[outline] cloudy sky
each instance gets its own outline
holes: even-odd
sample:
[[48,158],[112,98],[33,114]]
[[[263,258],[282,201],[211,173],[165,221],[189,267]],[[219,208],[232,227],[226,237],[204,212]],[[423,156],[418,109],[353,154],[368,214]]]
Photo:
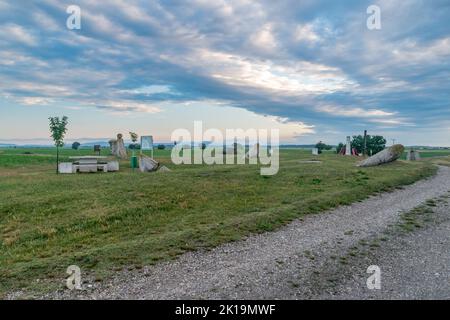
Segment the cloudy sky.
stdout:
[[[70,119],[68,139],[109,139],[119,132],[135,131],[141,134],[154,134],[156,141],[169,141],[171,133],[176,128],[193,128],[193,120],[203,120],[205,128],[280,128],[283,143],[314,143],[320,140],[330,143],[342,142],[347,135],[360,134],[365,129],[405,144],[416,144],[450,146],[450,0],[342,1],[295,0],[277,1],[236,0],[82,1],[70,0],[14,1],[0,0],[0,142],[46,142],[48,135],[48,116],[67,115]],[[70,30],[66,27],[67,7],[73,3],[81,8],[81,30]],[[368,30],[366,9],[373,4],[381,8],[381,30]]]

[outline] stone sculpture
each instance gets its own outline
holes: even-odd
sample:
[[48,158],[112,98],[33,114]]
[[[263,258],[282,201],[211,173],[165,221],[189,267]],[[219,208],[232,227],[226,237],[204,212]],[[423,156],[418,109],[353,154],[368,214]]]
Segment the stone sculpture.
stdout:
[[124,143],[123,139],[123,135],[119,133],[117,136],[117,139],[110,140],[109,142],[111,150],[112,155],[114,155],[122,159],[127,159],[128,156],[127,153]]
[[400,158],[404,151],[404,146],[400,144],[396,144],[366,159],[358,164],[359,167],[368,167],[380,165],[392,162]]

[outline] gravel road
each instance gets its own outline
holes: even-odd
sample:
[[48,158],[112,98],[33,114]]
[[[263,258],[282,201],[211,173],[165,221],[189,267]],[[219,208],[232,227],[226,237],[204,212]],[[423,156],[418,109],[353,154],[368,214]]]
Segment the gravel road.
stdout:
[[[84,283],[84,291],[61,290],[50,294],[44,298],[65,299],[323,299],[341,298],[346,299],[368,298],[379,299],[402,298],[410,299],[433,298],[450,298],[450,215],[449,211],[450,185],[450,167],[439,167],[437,175],[390,193],[374,196],[364,201],[295,221],[275,232],[251,236],[244,240],[220,246],[210,251],[191,252],[180,256],[178,260],[136,270],[119,272],[112,278],[99,283]],[[399,224],[402,215],[430,199],[440,199],[431,208],[430,219],[419,229],[406,233],[396,232],[394,227]],[[382,274],[382,290],[369,290],[366,285],[367,267],[372,264],[380,266]]]

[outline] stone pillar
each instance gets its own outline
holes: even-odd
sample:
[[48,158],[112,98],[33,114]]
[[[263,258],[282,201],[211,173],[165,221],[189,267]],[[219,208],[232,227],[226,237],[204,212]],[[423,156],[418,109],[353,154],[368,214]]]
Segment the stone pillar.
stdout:
[[349,136],[347,136],[346,149],[345,155],[352,155],[351,148],[351,137]]

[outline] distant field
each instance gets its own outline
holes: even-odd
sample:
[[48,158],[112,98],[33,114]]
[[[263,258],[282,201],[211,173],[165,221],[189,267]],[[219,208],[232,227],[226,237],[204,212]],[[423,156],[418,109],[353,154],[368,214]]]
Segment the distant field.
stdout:
[[[450,156],[450,150],[415,150],[418,151],[422,159],[423,158],[442,157],[446,156]],[[402,157],[402,159],[406,159],[407,153],[408,152],[405,152]]]
[[[127,160],[121,163],[121,171],[117,173],[95,174],[59,175],[54,174],[55,149],[0,149],[0,279],[0,294],[15,289],[47,290],[62,287],[66,268],[72,264],[79,265],[83,272],[90,272],[100,281],[111,272],[126,267],[140,268],[145,265],[173,258],[186,251],[212,247],[225,242],[239,239],[251,233],[269,231],[299,217],[363,199],[369,195],[404,185],[433,174],[435,170],[428,161],[407,163],[402,161],[376,168],[358,168],[354,166],[357,159],[328,153],[315,157],[322,163],[301,163],[312,158],[310,152],[296,149],[281,150],[281,164],[279,174],[269,177],[260,176],[258,166],[231,165],[219,166],[194,165],[176,166],[170,162],[170,151],[156,151],[155,157],[174,171],[167,173],[146,173],[132,172]],[[73,155],[93,154],[90,150],[63,149],[62,154],[63,159]]]

